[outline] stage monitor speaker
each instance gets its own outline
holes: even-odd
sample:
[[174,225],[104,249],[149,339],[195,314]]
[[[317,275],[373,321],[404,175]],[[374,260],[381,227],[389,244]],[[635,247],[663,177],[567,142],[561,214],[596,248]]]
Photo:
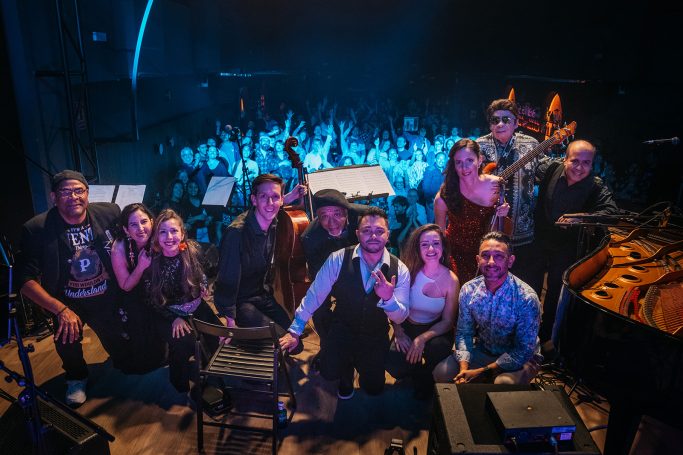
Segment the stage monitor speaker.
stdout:
[[[107,441],[93,430],[66,413],[56,406],[38,398],[38,405],[43,422],[44,430],[45,445],[49,454],[86,455],[110,455],[109,445]],[[0,454],[33,454],[32,440],[23,410],[16,401],[8,409],[0,418]]]
[[[434,408],[428,442],[428,455],[444,455],[461,454],[476,455],[514,453],[503,444],[503,440],[494,418],[487,409],[486,400],[487,392],[510,392],[535,390],[529,385],[462,384],[436,384]],[[600,455],[599,449],[595,445],[580,417],[564,392],[557,387],[552,390],[576,425],[576,432],[573,440],[559,447],[560,453],[576,455]],[[553,453],[549,450],[534,450],[534,453]],[[527,449],[523,453],[531,453]]]

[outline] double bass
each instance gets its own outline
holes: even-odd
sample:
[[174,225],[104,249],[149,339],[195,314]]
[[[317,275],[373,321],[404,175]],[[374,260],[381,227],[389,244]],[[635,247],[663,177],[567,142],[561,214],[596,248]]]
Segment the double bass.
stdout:
[[[273,268],[274,272],[274,293],[277,301],[292,315],[298,304],[305,295],[311,282],[307,274],[306,261],[301,240],[301,236],[309,223],[309,218],[302,205],[284,207],[278,214]],[[298,139],[290,136],[285,142],[284,147],[292,163],[292,167],[297,169],[300,183],[305,184],[306,180],[303,164],[294,148],[298,146]],[[304,198],[312,216],[312,202],[309,192]]]

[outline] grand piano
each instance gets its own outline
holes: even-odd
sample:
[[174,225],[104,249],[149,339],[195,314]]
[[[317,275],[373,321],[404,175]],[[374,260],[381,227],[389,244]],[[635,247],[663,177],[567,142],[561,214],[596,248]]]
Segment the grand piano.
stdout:
[[611,405],[604,454],[628,454],[642,415],[646,414],[677,427],[683,426],[683,229],[658,227],[628,229],[613,227],[597,249],[569,268],[563,275],[564,293],[558,312],[557,332],[555,338],[559,352],[569,370],[591,389],[606,397]]

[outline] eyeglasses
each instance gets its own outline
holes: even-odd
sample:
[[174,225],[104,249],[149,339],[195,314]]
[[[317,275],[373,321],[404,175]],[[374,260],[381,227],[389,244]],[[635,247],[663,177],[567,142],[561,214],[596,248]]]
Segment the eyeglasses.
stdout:
[[496,125],[502,121],[504,125],[505,124],[508,124],[512,122],[517,119],[515,117],[507,116],[497,117],[499,116],[491,116],[489,119],[489,124],[492,125]]
[[57,193],[59,197],[65,198],[69,197],[73,195],[80,197],[84,195],[87,191],[87,188],[83,188],[82,187],[78,188],[65,188],[59,189],[55,192]]
[[266,203],[271,200],[276,203],[280,201],[282,197],[280,196],[282,195],[276,194],[258,193],[257,196],[258,199],[263,202]]

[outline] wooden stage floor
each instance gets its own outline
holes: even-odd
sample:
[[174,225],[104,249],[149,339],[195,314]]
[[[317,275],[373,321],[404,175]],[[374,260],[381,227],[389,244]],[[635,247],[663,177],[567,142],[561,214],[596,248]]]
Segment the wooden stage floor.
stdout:
[[[297,454],[383,454],[393,437],[403,440],[406,454],[426,454],[432,402],[413,399],[411,384],[397,383],[387,374],[387,387],[381,396],[371,398],[358,389],[351,400],[341,401],[336,398],[336,384],[329,383],[317,375],[308,375],[308,360],[318,349],[317,336],[313,333],[306,338],[306,350],[294,359],[292,371],[298,405],[293,421],[281,434],[283,438],[279,453],[284,455]],[[197,454],[195,416],[184,394],[178,394],[169,383],[167,368],[161,368],[144,375],[125,375],[114,368],[93,332],[87,327],[83,344],[86,359],[91,367],[87,402],[77,411],[100,425],[117,438],[109,447],[113,455],[146,454]],[[37,342],[34,337],[25,340],[36,347],[30,357],[37,383],[55,398],[63,399],[65,387],[60,361],[54,349],[52,338]],[[248,434],[206,428],[205,453],[236,454],[270,454],[270,440]],[[661,425],[652,425],[644,421],[632,451],[637,454],[672,453],[670,448],[682,448],[683,434]],[[607,414],[591,404],[584,403],[576,407],[588,428],[606,424]],[[15,342],[0,348],[0,359],[11,369],[22,372]],[[2,388],[15,398],[21,389],[14,383],[3,383]],[[603,447],[605,430],[598,430],[591,433],[599,448]],[[0,415],[10,406],[8,402],[0,399]]]

